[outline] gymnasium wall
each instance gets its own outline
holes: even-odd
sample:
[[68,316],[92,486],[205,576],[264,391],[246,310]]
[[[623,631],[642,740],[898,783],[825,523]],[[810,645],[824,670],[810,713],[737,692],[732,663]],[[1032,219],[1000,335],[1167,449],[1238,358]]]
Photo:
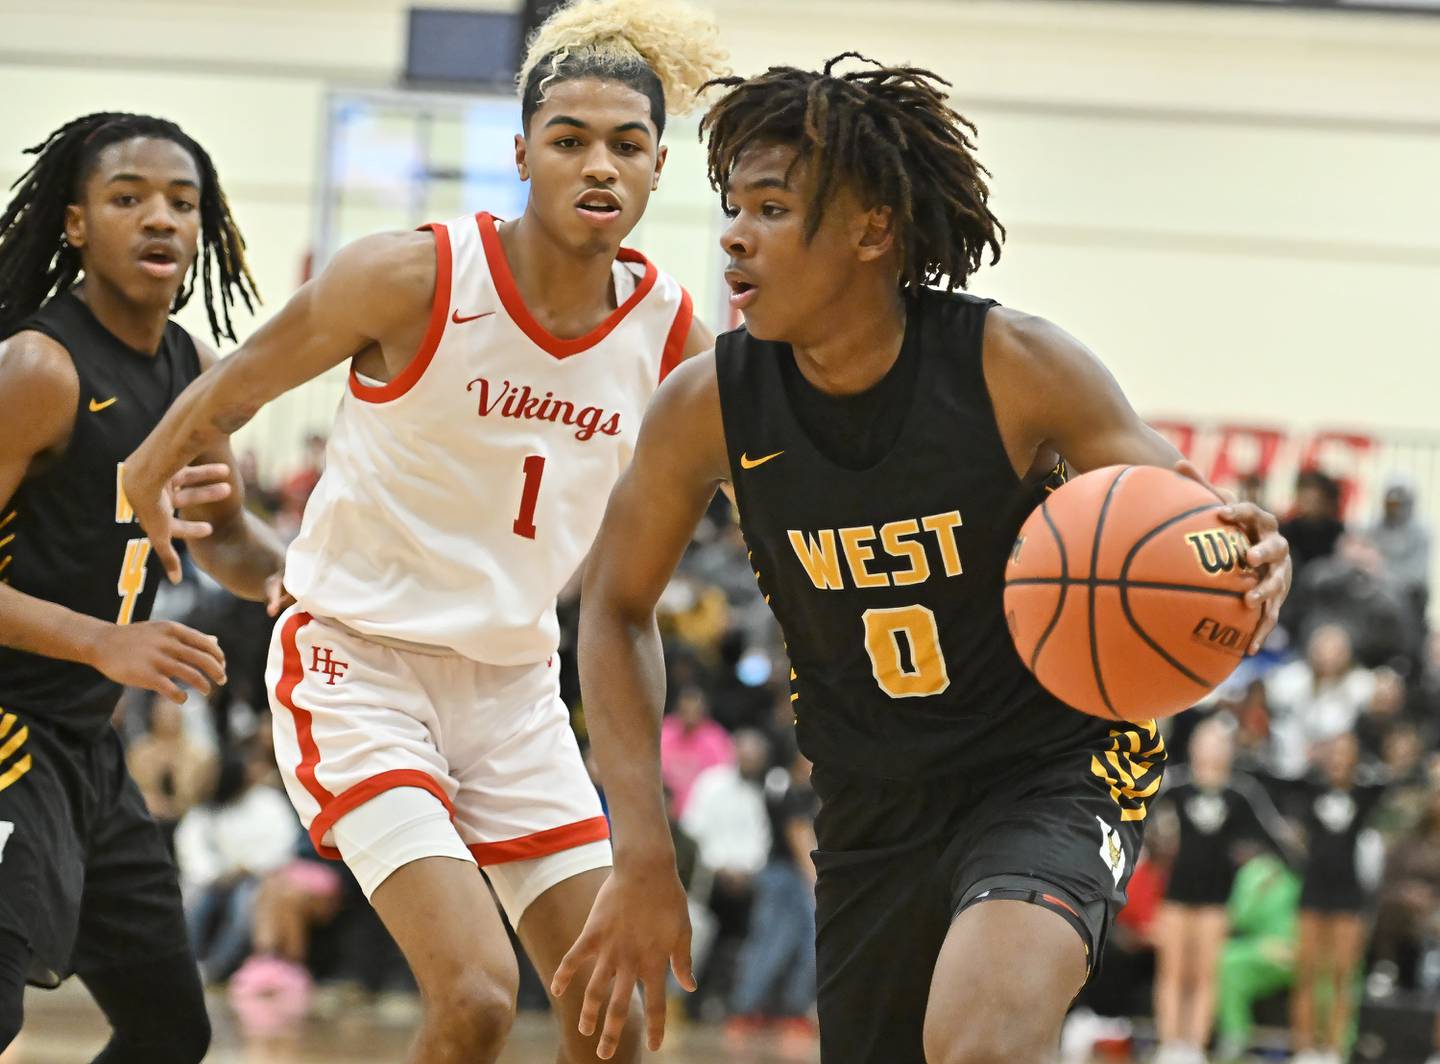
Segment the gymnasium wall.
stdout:
[[[1440,18],[1050,0],[712,0],[737,69],[751,71],[773,62],[811,64],[846,48],[932,67],[954,81],[956,105],[979,124],[981,156],[993,172],[996,209],[1011,231],[1003,263],[975,278],[972,288],[1058,321],[1099,352],[1145,414],[1207,424],[1239,418],[1301,432],[1318,426],[1440,434],[1433,404],[1440,391],[1440,139]],[[81,110],[148,109],[177,119],[210,147],[249,239],[254,266],[272,312],[296,284],[313,234],[325,94],[330,87],[393,86],[404,58],[403,0],[0,0],[0,181],[19,175],[20,149]],[[637,242],[695,290],[702,310],[718,307],[715,247],[693,234],[717,228],[687,127],[676,127],[673,167]],[[334,383],[259,420],[247,439],[273,466],[292,454],[301,424],[328,419]],[[469,7],[505,7],[499,0],[466,0]],[[200,329],[204,318],[191,307],[186,322]]]

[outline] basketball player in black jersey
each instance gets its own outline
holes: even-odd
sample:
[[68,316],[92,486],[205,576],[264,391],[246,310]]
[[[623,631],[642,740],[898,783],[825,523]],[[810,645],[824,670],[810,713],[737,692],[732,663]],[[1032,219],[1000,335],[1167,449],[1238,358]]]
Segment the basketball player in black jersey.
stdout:
[[[584,933],[557,974],[557,993],[582,964],[594,960],[581,1025],[604,1024],[602,1047],[614,1046],[634,982],[662,994],[666,967],[688,970],[689,928],[662,804],[657,741],[664,674],[653,608],[718,484],[731,483],[759,584],[787,637],[799,745],[815,764],[819,1015],[825,1064],[1036,1063],[1051,1058],[1068,1003],[1085,982],[1137,858],[1148,800],[1158,787],[1164,755],[1154,724],[1118,725],[1082,715],[1051,698],[1026,671],[1008,638],[1002,611],[1003,568],[1021,521],[1066,472],[1123,463],[1175,466],[1181,456],[1139,419],[1091,352],[1052,324],[949,289],[963,285],[1002,238],[964,119],[946,106],[943,81],[923,70],[873,68],[837,75],[834,60],[820,73],[780,67],[730,87],[705,118],[711,177],[732,220],[722,238],[733,302],[747,323],[672,375],[649,409],[633,464],[617,484],[585,575],[580,654],[587,720],[609,799],[617,861]],[[1262,575],[1248,602],[1263,613],[1256,642],[1269,631],[1289,582],[1288,550],[1272,516],[1248,504],[1224,512],[1256,542],[1247,559]]]
[[[114,1028],[98,1060],[110,1064],[191,1064],[202,1059],[210,1038],[203,993],[188,943],[175,869],[125,765],[121,742],[109,722],[123,685],[145,687],[181,703],[184,686],[207,692],[225,679],[224,661],[216,639],[178,624],[148,621],[160,571],[119,487],[119,464],[154,427],[172,401],[216,356],[169,319],[201,280],[215,338],[233,333],[228,312],[235,299],[253,296],[240,238],[207,154],[175,124],[146,116],[102,112],[75,119],[30,152],[38,156],[0,220],[0,582],[0,1051],[21,1029],[24,984],[53,986],[73,972],[80,975]],[[245,511],[228,442],[171,481],[169,492],[198,563],[234,593],[279,605],[279,542]]]

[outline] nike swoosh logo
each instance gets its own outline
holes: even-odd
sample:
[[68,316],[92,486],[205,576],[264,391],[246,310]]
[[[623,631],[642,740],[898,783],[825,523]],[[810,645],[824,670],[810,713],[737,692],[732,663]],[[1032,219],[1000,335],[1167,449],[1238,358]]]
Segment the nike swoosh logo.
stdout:
[[118,397],[112,397],[103,401],[98,401],[94,399],[90,399],[88,407],[91,412],[100,412],[118,401]]
[[753,469],[783,454],[784,450],[752,460],[744,452],[740,457],[740,462],[742,469],[748,470]]
[[483,313],[461,317],[458,308],[452,314],[452,322],[456,324],[462,324],[488,316],[493,315],[496,311],[482,312]]

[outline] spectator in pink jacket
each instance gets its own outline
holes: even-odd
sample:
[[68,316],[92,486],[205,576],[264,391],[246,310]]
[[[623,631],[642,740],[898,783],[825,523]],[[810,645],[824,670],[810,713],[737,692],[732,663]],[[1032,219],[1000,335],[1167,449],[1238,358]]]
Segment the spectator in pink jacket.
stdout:
[[734,744],[728,732],[711,718],[707,697],[699,687],[687,686],[677,692],[673,710],[662,723],[660,742],[662,778],[673,794],[676,816],[683,815],[695,779],[705,770],[717,765],[734,763],[736,758]]

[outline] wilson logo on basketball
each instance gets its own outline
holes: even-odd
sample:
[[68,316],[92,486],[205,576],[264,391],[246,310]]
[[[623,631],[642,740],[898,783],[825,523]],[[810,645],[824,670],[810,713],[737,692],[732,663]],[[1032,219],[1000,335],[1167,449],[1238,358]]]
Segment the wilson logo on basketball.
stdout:
[[484,417],[492,414],[515,419],[548,421],[574,427],[576,440],[587,441],[597,434],[616,436],[620,434],[620,413],[606,413],[603,408],[591,405],[579,406],[568,400],[556,398],[553,392],[547,391],[540,397],[528,385],[516,387],[507,379],[493,393],[490,380],[479,376],[467,384],[467,392],[479,389],[477,415]]
[[1200,565],[1207,574],[1214,575],[1231,572],[1238,567],[1242,570],[1248,570],[1249,566],[1245,560],[1249,545],[1242,535],[1231,529],[1217,528],[1189,534],[1185,538],[1195,552]]

